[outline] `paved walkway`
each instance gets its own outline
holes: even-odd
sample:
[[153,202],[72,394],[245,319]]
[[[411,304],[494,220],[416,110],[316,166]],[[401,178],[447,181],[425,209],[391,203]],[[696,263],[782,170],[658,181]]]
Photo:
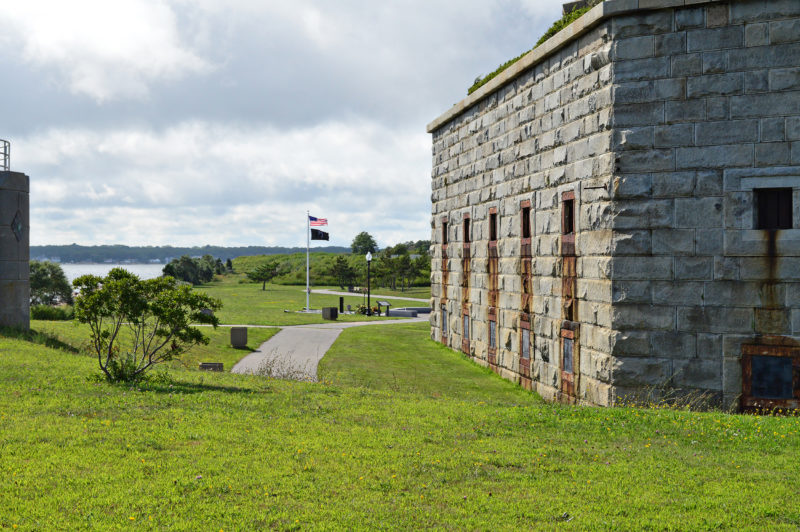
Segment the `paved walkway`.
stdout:
[[407,323],[424,322],[429,320],[427,315],[423,317],[386,321],[340,322],[291,326],[283,327],[281,331],[260,346],[258,350],[243,358],[231,369],[231,373],[250,374],[259,374],[270,377],[317,381],[317,367],[319,362],[344,329],[359,326],[389,325]]
[[[373,293],[369,296],[373,299],[378,298],[386,299],[403,300],[419,302],[430,304],[430,298],[426,299],[391,295],[382,295]],[[312,293],[332,295],[351,296],[365,296],[367,293],[339,291],[323,289],[311,289]]]

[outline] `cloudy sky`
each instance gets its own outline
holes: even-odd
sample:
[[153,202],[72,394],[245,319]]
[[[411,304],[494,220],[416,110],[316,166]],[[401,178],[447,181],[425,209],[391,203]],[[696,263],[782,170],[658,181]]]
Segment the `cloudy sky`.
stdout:
[[332,245],[348,245],[362,229],[374,235],[381,246],[430,237],[430,138],[425,125],[462,98],[473,79],[532,46],[561,12],[561,0],[382,0],[290,0],[29,0],[8,2],[0,12],[0,63],[3,73],[0,137],[12,141],[12,168],[31,177],[31,244],[226,245],[304,245],[305,212],[328,219]]

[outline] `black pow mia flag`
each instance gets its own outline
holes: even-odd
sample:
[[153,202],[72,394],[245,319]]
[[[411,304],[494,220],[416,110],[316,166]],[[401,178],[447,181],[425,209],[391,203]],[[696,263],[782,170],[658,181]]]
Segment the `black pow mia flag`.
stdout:
[[311,240],[323,240],[328,241],[329,239],[329,233],[316,229],[311,229]]

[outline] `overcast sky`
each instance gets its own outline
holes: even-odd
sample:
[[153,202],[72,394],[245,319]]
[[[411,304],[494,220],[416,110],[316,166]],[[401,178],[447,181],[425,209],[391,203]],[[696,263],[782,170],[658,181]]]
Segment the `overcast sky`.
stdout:
[[305,212],[328,219],[331,244],[347,246],[362,229],[374,235],[380,245],[430,238],[430,189],[431,147],[426,125],[463,97],[475,77],[530,48],[561,12],[561,0],[366,1],[278,0],[22,0],[6,3],[0,11],[0,62],[3,74],[0,137],[12,141],[12,170],[26,172],[31,178],[31,244],[226,245],[305,245]]

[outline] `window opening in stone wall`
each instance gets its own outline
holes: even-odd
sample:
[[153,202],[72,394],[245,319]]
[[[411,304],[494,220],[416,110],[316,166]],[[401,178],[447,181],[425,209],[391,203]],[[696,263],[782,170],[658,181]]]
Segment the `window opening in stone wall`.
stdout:
[[746,410],[755,409],[769,409],[778,408],[795,409],[800,408],[800,348],[784,346],[756,345],[746,345],[742,345],[742,408]]
[[489,323],[489,349],[496,349],[497,344],[496,339],[497,330],[497,325],[495,320],[491,320]]
[[445,245],[448,243],[448,222],[443,220],[442,225],[442,244]]
[[462,317],[462,351],[469,354],[470,348],[470,320],[469,315],[465,310]]
[[498,216],[496,212],[494,212],[489,214],[489,241],[497,241],[498,230],[497,226]]
[[522,328],[521,353],[521,358],[524,360],[530,360],[530,330],[526,328]]
[[574,199],[569,199],[563,201],[563,223],[562,230],[563,234],[568,235],[574,233]]
[[531,236],[530,218],[530,214],[531,208],[529,207],[522,207],[522,238],[529,239]]
[[463,242],[468,244],[471,240],[470,239],[470,219],[466,217],[463,221]]
[[442,305],[441,310],[441,316],[442,322],[441,327],[443,340],[447,338],[448,332],[448,315],[447,310],[445,305]]
[[574,340],[569,338],[563,338],[563,371],[569,373],[573,373],[573,356]]
[[775,188],[773,189],[755,189],[756,225],[756,229],[769,230],[773,230],[792,229],[793,225],[792,216],[793,205],[792,204],[792,188]]

